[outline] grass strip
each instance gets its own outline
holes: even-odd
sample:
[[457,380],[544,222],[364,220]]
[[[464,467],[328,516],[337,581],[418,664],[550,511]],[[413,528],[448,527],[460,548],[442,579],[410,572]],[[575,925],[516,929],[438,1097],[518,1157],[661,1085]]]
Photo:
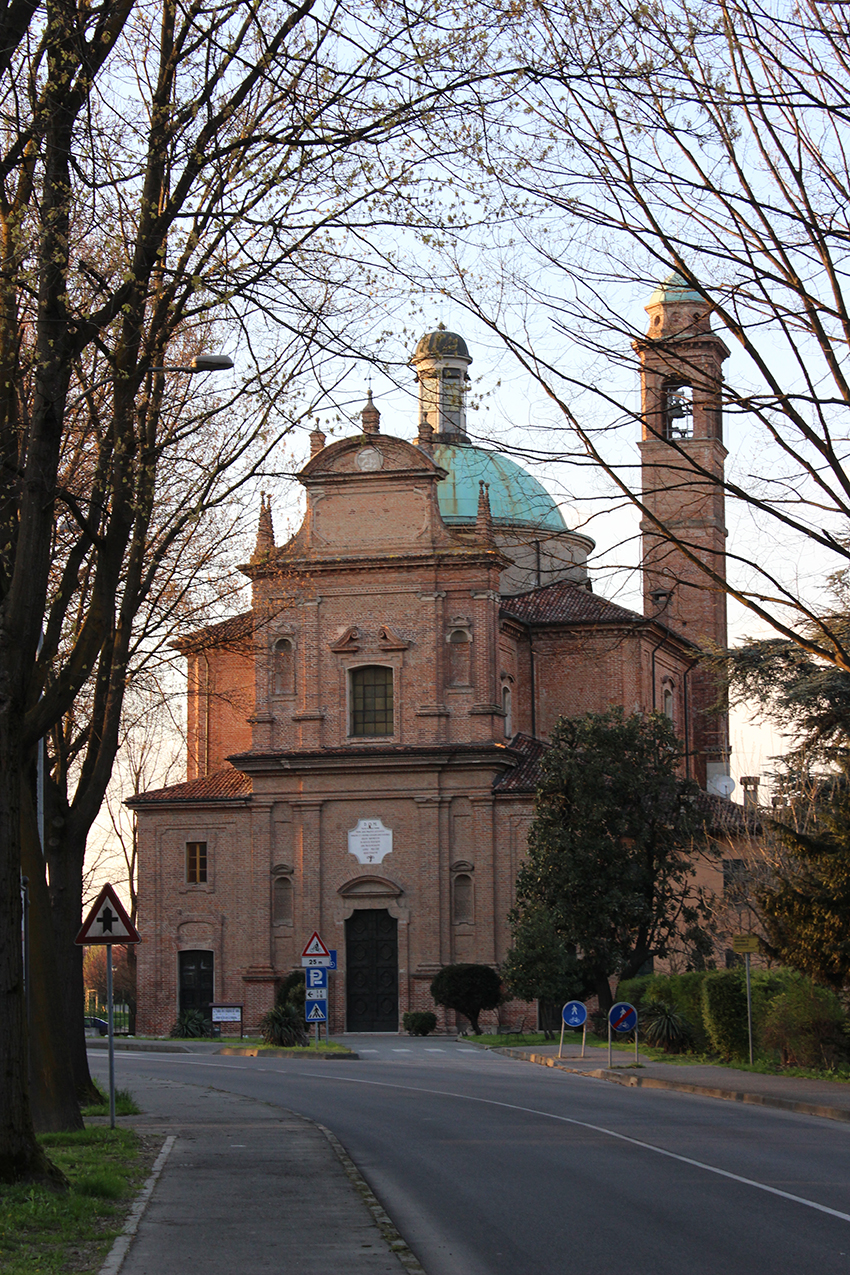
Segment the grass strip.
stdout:
[[[140,1114],[140,1109],[128,1089],[116,1089],[115,1100],[116,1116],[127,1116]],[[109,1094],[95,1078],[93,1084],[101,1096],[101,1102],[83,1107],[81,1111],[84,1118],[109,1116]]]
[[0,1186],[0,1269],[4,1275],[55,1275],[70,1271],[85,1275],[99,1270],[117,1234],[121,1231],[129,1205],[145,1179],[156,1148],[146,1146],[134,1130],[93,1127],[78,1132],[45,1134],[38,1137],[48,1154],[69,1180],[70,1188],[66,1193],[54,1193],[38,1185]]

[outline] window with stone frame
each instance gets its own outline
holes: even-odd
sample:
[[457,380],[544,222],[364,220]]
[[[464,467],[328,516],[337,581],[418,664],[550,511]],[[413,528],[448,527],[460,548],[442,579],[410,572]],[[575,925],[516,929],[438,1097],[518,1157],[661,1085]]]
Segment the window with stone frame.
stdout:
[[663,391],[663,437],[670,440],[686,439],[693,437],[693,388],[687,383],[667,383]]
[[282,638],[275,643],[273,655],[273,695],[285,695],[294,693],[295,685],[294,652],[292,642],[286,638]]
[[206,841],[192,841],[186,843],[185,868],[185,877],[187,884],[206,884],[208,877],[208,849]]
[[394,732],[394,670],[389,666],[365,666],[350,671],[350,733],[352,737],[392,736]]
[[512,707],[512,692],[509,685],[503,685],[502,690],[502,708],[504,715],[504,734],[509,740],[513,734]]

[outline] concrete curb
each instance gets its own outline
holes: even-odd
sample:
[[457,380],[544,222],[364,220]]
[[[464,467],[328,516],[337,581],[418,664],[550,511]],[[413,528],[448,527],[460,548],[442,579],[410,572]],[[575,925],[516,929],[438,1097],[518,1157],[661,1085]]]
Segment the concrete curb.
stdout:
[[359,1060],[359,1056],[356,1052],[350,1051],[343,1053],[331,1051],[306,1051],[296,1048],[282,1048],[236,1047],[227,1046],[217,1050],[213,1056],[236,1056],[259,1057],[318,1058],[332,1060]]
[[[161,1041],[148,1041],[132,1039],[114,1039],[114,1051],[127,1051],[181,1053],[189,1053],[193,1052],[186,1045]],[[86,1049],[108,1050],[108,1038],[87,1038]]]
[[536,1054],[504,1047],[490,1047],[493,1051],[507,1056],[558,1069],[574,1074],[600,1079],[627,1087],[638,1087],[683,1092],[720,1100],[768,1107],[843,1122],[850,1122],[850,1110],[767,1095],[694,1084],[687,1082],[623,1074],[603,1069],[584,1070],[570,1066],[565,1066],[556,1058],[546,1055]]
[[414,1275],[426,1275],[424,1270],[361,1174],[335,1135],[327,1128],[317,1122],[309,1121],[324,1134],[338,1157],[349,1180],[362,1198],[389,1247],[399,1260],[404,1269]]
[[176,1140],[176,1135],[169,1135],[166,1139],[149,1176],[136,1198],[121,1233],[116,1239],[98,1275],[118,1275],[127,1253],[148,1205],[157,1181]]

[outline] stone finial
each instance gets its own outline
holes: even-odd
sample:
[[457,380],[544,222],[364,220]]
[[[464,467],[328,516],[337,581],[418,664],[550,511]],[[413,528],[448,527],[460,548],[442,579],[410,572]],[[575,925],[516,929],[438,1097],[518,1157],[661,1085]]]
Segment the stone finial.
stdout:
[[252,560],[258,560],[263,559],[273,552],[275,547],[270,497],[266,500],[266,493],[262,491],[256,542]]
[[480,539],[491,545],[495,544],[492,518],[489,499],[489,484],[481,480],[479,484],[479,497],[476,524],[476,532]]
[[433,429],[426,416],[422,415],[420,418],[417,442],[419,447],[430,455],[433,450]]
[[310,442],[310,452],[311,458],[318,454],[324,448],[326,440],[326,435],[321,431],[318,426],[309,434]]
[[380,431],[380,412],[374,405],[371,388],[369,388],[367,394],[367,402],[361,414],[362,425],[364,434],[378,434]]

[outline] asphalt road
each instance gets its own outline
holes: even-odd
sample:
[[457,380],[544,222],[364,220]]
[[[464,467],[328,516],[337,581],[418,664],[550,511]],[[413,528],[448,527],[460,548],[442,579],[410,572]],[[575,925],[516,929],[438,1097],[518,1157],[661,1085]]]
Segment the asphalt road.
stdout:
[[[824,1120],[675,1093],[630,1089],[498,1056],[458,1042],[374,1037],[345,1040],[362,1054],[359,1062],[126,1053],[116,1054],[116,1084],[132,1088],[134,1076],[154,1076],[214,1087],[270,1102],[320,1121],[337,1135],[430,1275],[606,1275],[611,1271],[648,1275],[850,1275],[850,1127]],[[92,1071],[106,1079],[106,1055],[90,1053]]]

